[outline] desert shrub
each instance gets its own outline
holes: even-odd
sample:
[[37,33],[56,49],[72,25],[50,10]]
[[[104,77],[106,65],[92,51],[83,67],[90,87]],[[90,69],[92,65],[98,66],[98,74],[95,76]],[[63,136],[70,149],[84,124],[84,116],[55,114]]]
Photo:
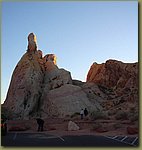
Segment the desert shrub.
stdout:
[[105,113],[99,110],[95,111],[94,111],[90,114],[90,118],[93,120],[102,119],[108,119],[108,117],[107,113]]
[[129,116],[129,120],[132,122],[136,121],[140,118],[139,117],[138,113],[133,114],[135,113],[130,113]]
[[116,119],[119,120],[127,120],[128,118],[128,113],[120,110],[120,112],[119,110],[115,116]]
[[129,109],[129,113],[128,117],[131,122],[137,121],[139,118],[138,109],[137,111],[136,107],[132,107]]
[[75,113],[71,115],[71,118],[81,115],[80,114],[79,112],[75,112]]
[[115,115],[117,111],[115,110],[109,110],[108,113],[109,116]]

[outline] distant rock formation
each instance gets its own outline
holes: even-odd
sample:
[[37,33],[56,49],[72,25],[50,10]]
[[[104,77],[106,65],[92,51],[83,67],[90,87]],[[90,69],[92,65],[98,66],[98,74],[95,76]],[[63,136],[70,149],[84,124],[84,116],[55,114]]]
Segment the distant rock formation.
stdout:
[[87,76],[87,82],[92,82],[99,85],[110,88],[113,88],[118,95],[120,95],[126,91],[127,90],[138,90],[138,79],[139,81],[138,72],[138,63],[125,63],[115,60],[109,60],[105,62],[107,63],[100,64],[94,63],[93,64],[90,69]]
[[92,82],[103,86],[110,87],[114,87],[121,88],[129,86],[127,87],[138,87],[138,63],[124,63],[120,61],[114,60],[109,60],[105,62],[107,63],[100,64],[94,63],[93,64],[90,69],[87,76],[87,82]]
[[130,102],[137,106],[138,100],[138,84],[139,80],[138,71],[138,63],[124,63],[120,61],[114,60],[107,60],[106,63],[99,64],[95,63],[93,63],[88,73],[87,78],[87,83],[97,84],[99,88],[106,96],[107,101],[105,100],[101,105],[107,109],[108,109],[117,105],[120,105],[121,103]]

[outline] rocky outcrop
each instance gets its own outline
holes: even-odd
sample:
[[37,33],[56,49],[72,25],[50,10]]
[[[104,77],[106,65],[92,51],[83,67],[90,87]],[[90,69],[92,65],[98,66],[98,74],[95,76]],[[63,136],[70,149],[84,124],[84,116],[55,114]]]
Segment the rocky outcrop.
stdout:
[[[138,78],[139,80],[138,73],[138,63],[124,63],[120,61],[114,60],[109,60],[104,63],[100,64],[94,63],[93,64],[90,69],[87,76],[87,82],[89,83],[91,82],[96,84],[99,85],[102,91],[109,96],[108,99],[112,99],[114,98],[123,96],[122,100],[123,99],[128,100],[128,99],[132,101],[137,101],[138,99]],[[127,94],[127,98],[125,97]]]
[[52,90],[60,87],[66,84],[72,84],[72,80],[70,72],[64,69],[59,69],[56,63],[57,58],[56,57],[54,54],[49,54],[44,57],[45,69],[44,84],[46,92],[48,90]]
[[93,82],[100,85],[108,87],[115,87],[119,88],[126,87],[138,87],[138,63],[124,63],[120,61],[114,60],[109,60],[104,63],[100,64],[94,63],[93,64],[90,69],[87,76],[87,82]]

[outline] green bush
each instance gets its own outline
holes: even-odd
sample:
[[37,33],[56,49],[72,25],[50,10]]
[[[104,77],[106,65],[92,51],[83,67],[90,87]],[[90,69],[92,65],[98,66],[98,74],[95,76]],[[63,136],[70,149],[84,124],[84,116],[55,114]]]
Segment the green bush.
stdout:
[[105,113],[101,111],[97,110],[98,111],[93,111],[90,115],[90,116],[92,120],[103,119],[108,119],[108,115]]

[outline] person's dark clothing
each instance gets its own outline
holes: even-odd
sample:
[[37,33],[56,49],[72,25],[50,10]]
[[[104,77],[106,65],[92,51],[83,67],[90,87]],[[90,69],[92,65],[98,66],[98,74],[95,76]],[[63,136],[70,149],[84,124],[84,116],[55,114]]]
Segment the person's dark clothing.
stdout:
[[37,120],[38,127],[38,131],[43,131],[44,120],[43,120],[39,118],[35,120]]
[[84,113],[85,117],[86,116],[88,115],[88,111],[87,108],[85,108]]

